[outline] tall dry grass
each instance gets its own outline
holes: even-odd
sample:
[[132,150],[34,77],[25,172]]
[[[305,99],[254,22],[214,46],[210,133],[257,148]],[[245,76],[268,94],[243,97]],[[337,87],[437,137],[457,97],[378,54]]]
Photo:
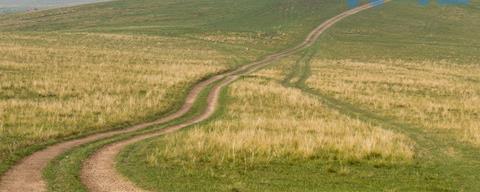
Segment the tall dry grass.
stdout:
[[[286,88],[274,81],[257,78],[250,78],[233,84],[229,90],[229,101],[223,115],[206,124],[197,126],[191,130],[166,136],[157,140],[154,144],[149,144],[141,154],[146,154],[146,161],[152,165],[162,166],[162,162],[190,165],[198,163],[211,163],[217,165],[222,165],[232,163],[250,166],[255,164],[286,160],[301,161],[311,159],[336,159],[348,161],[374,160],[385,162],[403,162],[411,160],[414,156],[413,143],[405,136],[344,116],[322,104],[319,100],[306,95],[297,89]],[[270,69],[261,72],[260,76],[266,76],[276,74]]]
[[11,155],[18,149],[40,143],[83,133],[103,130],[124,124],[144,120],[149,117],[166,111],[182,99],[181,97],[190,85],[209,74],[232,68],[234,58],[231,54],[203,42],[182,38],[150,36],[82,33],[83,34],[47,33],[1,33],[0,38],[0,162]]
[[453,131],[459,139],[480,147],[480,65],[460,65],[442,62],[420,62],[412,63],[401,61],[385,61],[374,63],[366,63],[346,61],[316,60],[313,64],[313,76],[308,81],[309,85],[321,91],[326,92],[338,98],[347,100],[370,109],[407,122],[424,127],[432,131]]

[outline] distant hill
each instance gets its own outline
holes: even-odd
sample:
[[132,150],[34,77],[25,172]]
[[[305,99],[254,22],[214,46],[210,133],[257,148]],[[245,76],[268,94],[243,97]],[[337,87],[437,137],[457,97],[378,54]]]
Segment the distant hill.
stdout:
[[88,3],[93,3],[97,2],[106,1],[107,0],[24,0],[20,1],[16,0],[1,0],[0,3],[0,14],[5,13],[24,11],[36,9],[42,9],[59,7],[70,6]]
[[24,11],[28,9],[29,8],[23,7],[24,8],[20,7],[0,7],[0,14],[6,13],[10,13],[15,12]]

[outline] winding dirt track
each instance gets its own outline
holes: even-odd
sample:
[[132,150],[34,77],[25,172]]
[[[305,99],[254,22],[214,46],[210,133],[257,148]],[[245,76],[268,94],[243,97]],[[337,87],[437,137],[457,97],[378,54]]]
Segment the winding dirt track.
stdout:
[[292,48],[267,56],[262,60],[245,65],[235,70],[214,76],[195,85],[189,93],[183,105],[178,111],[152,122],[144,123],[124,129],[97,134],[53,145],[43,150],[34,153],[21,161],[2,176],[0,180],[0,192],[8,192],[12,191],[19,192],[27,192],[46,191],[46,185],[42,176],[42,172],[49,162],[66,151],[80,145],[122,134],[132,132],[156,125],[162,124],[179,118],[187,113],[192,108],[193,104],[197,99],[201,91],[213,83],[218,82],[211,90],[208,96],[206,109],[199,115],[183,123],[163,129],[157,132],[147,134],[134,137],[123,141],[108,145],[97,152],[89,159],[85,162],[81,177],[82,180],[89,190],[94,191],[143,191],[115,171],[115,157],[125,146],[145,139],[170,133],[202,121],[208,118],[213,114],[218,103],[218,99],[221,89],[237,79],[242,75],[250,73],[268,64],[312,45],[324,31],[340,20],[351,15],[378,5],[380,3],[371,3],[349,10],[334,17],[326,21],[312,31],[302,43]]
[[216,84],[209,94],[207,99],[207,107],[201,114],[183,123],[163,129],[157,132],[138,136],[106,146],[97,152],[84,163],[81,175],[81,179],[90,191],[98,192],[123,191],[127,192],[140,191],[145,191],[140,188],[136,187],[135,184],[125,178],[116,171],[115,164],[115,158],[123,148],[131,144],[150,138],[173,132],[205,120],[212,116],[218,103],[218,99],[222,88],[233,82],[242,75],[250,73],[272,62],[296,52],[313,44],[323,32],[337,22],[344,18],[369,8],[376,4],[368,4],[345,12],[330,19],[323,23],[312,32],[309,35],[303,43],[295,47],[269,56],[263,60],[252,64],[251,67],[239,73],[228,75],[220,83]]

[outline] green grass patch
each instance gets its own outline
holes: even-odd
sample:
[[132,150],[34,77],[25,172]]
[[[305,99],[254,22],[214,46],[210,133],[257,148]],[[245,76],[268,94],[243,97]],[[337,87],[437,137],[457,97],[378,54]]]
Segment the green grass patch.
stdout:
[[320,57],[327,59],[349,59],[363,61],[395,60],[412,61],[438,61],[443,60],[456,63],[478,64],[480,48],[480,26],[476,24],[480,19],[480,0],[471,0],[468,5],[439,6],[432,0],[429,6],[419,6],[417,0],[394,0],[380,7],[362,12],[339,23],[320,38],[321,45]]

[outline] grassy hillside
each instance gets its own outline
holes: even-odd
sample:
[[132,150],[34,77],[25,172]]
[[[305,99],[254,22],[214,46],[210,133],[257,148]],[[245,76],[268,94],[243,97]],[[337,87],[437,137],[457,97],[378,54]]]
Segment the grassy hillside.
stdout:
[[[474,191],[480,187],[479,118],[480,46],[479,1],[475,0],[468,6],[418,6],[415,0],[395,0],[388,4],[348,18],[327,31],[315,46],[235,83],[223,96],[223,106],[214,119],[178,133],[141,142],[128,147],[118,158],[118,169],[138,185],[151,190],[184,191],[379,191]],[[121,127],[157,117],[177,107],[189,86],[208,75],[233,68],[299,42],[307,33],[321,22],[347,9],[345,2],[329,0],[120,0],[110,2],[44,11],[0,16],[0,174],[23,156],[47,145],[70,138]],[[52,191],[85,191],[78,176],[82,161],[96,149],[120,137],[77,148],[53,161],[45,173]]]
[[204,0],[172,1],[123,0],[29,13],[19,13],[0,16],[0,138],[0,173],[24,156],[49,144],[73,137],[125,126],[157,117],[177,107],[188,87],[200,79],[217,72],[230,69],[256,59],[268,52],[281,49],[302,39],[304,35],[317,25],[319,21],[332,16],[340,10],[344,10],[345,6],[334,1],[251,0],[233,1]]
[[235,83],[229,91],[226,106],[215,119],[184,132],[138,143],[127,148],[118,159],[119,170],[142,187],[157,191],[163,190],[180,191],[188,190],[217,191],[476,191],[479,187],[480,172],[479,133],[479,97],[480,67],[478,60],[480,54],[477,29],[479,20],[478,1],[473,1],[470,6],[440,7],[433,5],[426,7],[418,7],[415,1],[395,1],[382,7],[363,12],[336,25],[324,35],[315,47]]
[[[114,128],[120,128],[136,122],[145,121],[175,109],[190,85],[210,74],[231,68],[236,65],[236,60],[246,59],[239,55],[233,57],[231,53],[218,47],[207,46],[201,41],[174,38],[102,34],[29,34],[7,33],[0,37],[1,72],[0,79],[0,103],[1,107],[0,146],[1,161],[14,160],[16,155],[22,155],[23,149],[57,141],[66,138]],[[1,166],[6,166],[10,162],[4,162]]]
[[[159,34],[174,34],[198,32],[230,31],[235,32],[266,33],[267,37],[276,37],[284,35],[291,36],[296,34],[308,32],[318,21],[346,8],[345,4],[332,1],[308,0],[295,1],[291,0],[284,0],[280,1],[270,0],[257,1],[249,0],[233,1],[235,0],[217,1],[211,0],[185,1],[165,0],[159,1],[137,0],[122,0],[118,1],[60,9],[43,12],[13,15],[2,17],[0,22],[1,30],[6,31],[87,31]],[[332,9],[324,10],[319,7],[328,7]]]
[[16,12],[24,11],[28,9],[29,8],[21,7],[0,7],[0,14],[4,14]]
[[427,6],[419,6],[416,0],[398,0],[390,3],[383,8],[366,11],[354,17],[347,18],[344,22],[340,23],[322,37],[320,57],[330,59],[351,59],[363,61],[393,60],[414,61],[439,61],[444,60],[448,62],[458,63],[477,64],[480,56],[480,41],[478,33],[480,27],[477,23],[480,19],[480,1],[473,0],[467,5],[440,6],[433,1]]

